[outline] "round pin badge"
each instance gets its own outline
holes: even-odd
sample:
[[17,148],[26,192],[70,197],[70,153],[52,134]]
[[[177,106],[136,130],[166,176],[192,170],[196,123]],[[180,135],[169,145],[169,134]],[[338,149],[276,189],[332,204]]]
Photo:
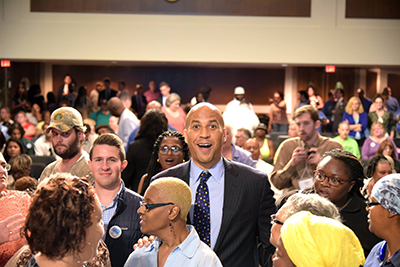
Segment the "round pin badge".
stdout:
[[109,230],[109,234],[113,239],[117,239],[118,238],[122,235],[122,231],[120,227],[116,225],[112,226]]
[[370,145],[371,147],[375,147],[376,145],[373,141]]

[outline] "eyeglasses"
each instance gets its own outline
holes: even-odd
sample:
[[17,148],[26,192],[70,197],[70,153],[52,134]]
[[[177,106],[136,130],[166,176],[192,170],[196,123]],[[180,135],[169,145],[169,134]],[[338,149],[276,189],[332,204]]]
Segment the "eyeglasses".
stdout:
[[379,202],[370,202],[369,200],[365,202],[366,204],[366,208],[369,209],[374,206],[381,205]]
[[322,182],[323,181],[327,178],[328,179],[328,183],[333,186],[339,186],[340,184],[344,184],[345,182],[349,182],[349,180],[342,180],[338,178],[333,178],[326,175],[316,170],[315,172],[314,170],[314,179],[316,179]]
[[159,150],[160,154],[164,155],[168,154],[169,151],[171,151],[173,155],[180,155],[182,150],[182,149],[176,146],[169,147],[167,146],[163,146],[162,148],[161,146]]
[[11,165],[6,163],[2,163],[1,165],[0,163],[1,168],[6,171],[9,171],[11,169]]
[[174,205],[174,203],[164,203],[152,204],[148,204],[142,201],[140,201],[140,207],[145,207],[145,210],[146,212],[153,208],[169,205]]
[[269,217],[271,217],[271,221],[270,219],[271,224],[274,224],[283,225],[284,223],[276,219],[276,214],[273,214]]

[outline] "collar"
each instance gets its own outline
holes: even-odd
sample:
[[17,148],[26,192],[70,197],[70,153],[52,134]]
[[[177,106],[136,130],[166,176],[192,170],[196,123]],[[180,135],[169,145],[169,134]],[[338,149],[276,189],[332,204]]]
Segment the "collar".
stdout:
[[[222,182],[221,181],[224,169],[224,165],[221,157],[219,161],[213,166],[208,170],[211,174],[213,179],[218,183]],[[200,179],[200,175],[203,170],[198,166],[197,166],[193,160],[191,160],[190,171],[190,177],[191,183],[195,183]]]
[[378,259],[382,262],[390,262],[395,266],[398,266],[400,262],[400,258],[399,255],[400,250],[399,250],[389,259],[388,259],[385,261],[385,259],[387,252],[387,243],[386,241],[382,241],[382,245],[378,252]]
[[318,137],[317,138],[317,139],[311,146],[307,145],[304,141],[299,138],[301,137],[295,137],[298,138],[299,144],[302,147],[308,149],[314,147],[318,147],[324,143],[327,138],[326,138],[322,136],[317,132]]
[[[173,251],[179,250],[189,259],[194,257],[199,246],[200,246],[200,242],[201,242],[197,233],[194,229],[194,227],[190,225],[187,225],[188,230],[190,231],[189,234],[183,242],[176,247]],[[162,242],[162,240],[161,239],[157,237],[154,242],[153,244],[152,244],[143,251],[147,252],[151,252],[154,250],[158,251],[159,248]],[[173,253],[172,251],[171,254]]]

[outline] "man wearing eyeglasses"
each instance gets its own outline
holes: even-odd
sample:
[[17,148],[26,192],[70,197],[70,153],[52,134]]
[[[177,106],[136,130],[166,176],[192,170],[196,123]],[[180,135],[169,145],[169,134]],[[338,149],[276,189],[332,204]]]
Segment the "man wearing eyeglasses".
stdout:
[[122,267],[130,254],[133,250],[133,246],[142,235],[140,228],[140,218],[137,211],[143,198],[138,194],[126,188],[121,178],[121,174],[128,163],[125,159],[125,153],[122,141],[119,137],[114,134],[103,134],[95,140],[90,151],[90,157],[89,166],[93,174],[95,191],[100,201],[103,212],[102,218],[104,223],[105,233],[103,237],[110,253],[111,266]]
[[313,174],[324,153],[333,149],[338,148],[343,149],[341,144],[333,139],[321,136],[317,131],[320,125],[318,111],[313,107],[309,105],[305,105],[295,111],[294,119],[297,125],[297,129],[299,136],[285,140],[279,147],[274,158],[274,168],[271,177],[271,182],[279,189],[285,192],[295,189],[305,189],[313,185]]
[[192,156],[191,160],[171,168],[155,176],[152,180],[164,177],[178,177],[188,183],[192,192],[192,206],[187,220],[194,226],[202,241],[211,247],[216,253],[224,266],[234,267],[236,266],[259,267],[257,245],[261,241],[263,250],[270,256],[273,252],[273,248],[269,242],[270,230],[269,216],[276,211],[272,192],[267,175],[246,165],[227,160],[222,155],[222,146],[226,136],[226,131],[221,112],[213,105],[203,102],[193,107],[186,118],[184,133]]

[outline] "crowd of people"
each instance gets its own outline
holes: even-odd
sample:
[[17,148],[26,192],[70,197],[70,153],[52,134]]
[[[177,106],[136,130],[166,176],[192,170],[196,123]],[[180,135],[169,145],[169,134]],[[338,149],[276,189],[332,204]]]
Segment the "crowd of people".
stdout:
[[[395,266],[399,262],[400,182],[397,148],[394,142],[396,115],[399,111],[398,103],[388,88],[369,102],[361,89],[346,102],[342,83],[338,82],[335,91],[325,103],[312,85],[299,93],[299,103],[290,121],[283,92],[275,92],[270,102],[269,121],[257,116],[251,103],[246,100],[244,87],[234,88],[234,99],[228,103],[224,113],[207,101],[212,88],[203,87],[187,105],[182,104],[180,96],[172,92],[168,83],[162,82],[157,90],[155,82],[150,81],[148,92],[138,83],[132,96],[122,80],[118,82],[118,90],[111,88],[111,80],[105,77],[87,97],[86,87],[77,88],[71,76],[67,75],[55,95],[51,93],[45,102],[39,86],[22,81],[10,107],[2,107],[0,140],[4,149],[0,156],[0,266],[117,266],[276,266]],[[37,177],[30,177],[34,161],[43,156],[53,157]],[[272,133],[283,135],[285,140],[277,146],[272,140]]]

